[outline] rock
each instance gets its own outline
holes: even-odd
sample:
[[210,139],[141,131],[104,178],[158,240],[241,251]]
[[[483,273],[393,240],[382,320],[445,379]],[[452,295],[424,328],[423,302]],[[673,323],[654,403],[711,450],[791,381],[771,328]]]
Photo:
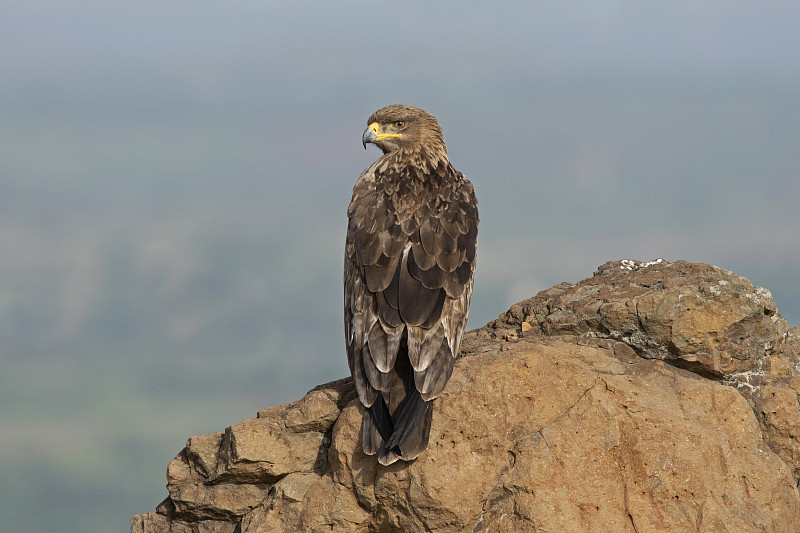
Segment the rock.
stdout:
[[148,513],[134,516],[131,525],[131,533],[235,533],[237,525],[230,521],[210,520],[205,520],[189,523],[177,521],[173,521],[169,518],[163,515],[156,513]]
[[297,473],[288,475],[276,484],[263,504],[242,519],[242,532],[253,533],[350,531],[357,529],[359,525],[368,521],[370,515],[358,503],[353,492],[332,480],[329,474],[323,476]]
[[198,441],[204,446],[210,441],[217,443],[216,452],[217,456],[222,455],[220,444],[222,440],[220,433],[191,438],[182,452],[167,465],[167,486],[170,496],[171,511],[178,517],[192,521],[210,519],[229,519],[245,513],[260,503],[269,487],[265,484],[255,482],[250,478],[246,478],[250,483],[216,483],[197,466],[195,446]]
[[[797,529],[800,500],[787,466],[764,446],[756,417],[734,388],[712,383],[658,361],[621,361],[611,350],[560,341],[534,344],[516,343],[510,350],[461,359],[434,417],[430,448],[414,462],[396,469],[379,467],[366,486],[374,486],[378,523],[404,531],[494,531],[503,526],[508,530],[579,531],[777,531]],[[350,440],[334,439],[330,456],[334,472],[347,470],[345,465],[333,466],[342,454],[354,466],[366,461],[357,447],[357,432],[349,430]],[[357,418],[343,415],[339,422],[354,426]],[[360,410],[355,403],[345,410]]]
[[769,447],[791,467],[795,479],[800,480],[800,408],[800,378],[791,378],[787,380],[772,380],[754,390],[753,399],[756,408],[756,412],[763,428],[765,440]]
[[[508,330],[527,332],[531,329],[543,335],[578,335],[619,340],[631,346],[641,357],[665,360],[706,377],[745,381],[756,375],[767,375],[773,367],[796,370],[799,353],[787,354],[783,350],[789,327],[780,315],[768,290],[754,286],[745,278],[710,265],[659,260],[644,263],[628,260],[610,262],[600,266],[593,277],[575,284],[563,283],[515,305],[488,327],[498,331],[497,336],[509,336]],[[534,328],[523,326],[526,322]]]
[[243,421],[227,428],[222,441],[216,473],[212,480],[218,482],[232,480],[245,480],[250,483],[274,483],[291,472],[310,472],[324,468],[324,454],[320,455],[320,449],[328,449],[325,435],[317,431],[309,431],[296,433],[286,428],[280,421],[268,418],[257,418]]
[[318,387],[293,404],[265,409],[221,433],[193,437],[168,467],[168,498],[154,512],[133,517],[132,533],[198,532],[253,533],[309,531],[394,532],[606,531],[771,532],[800,531],[800,496],[796,487],[800,463],[799,355],[800,329],[789,330],[768,293],[734,274],[703,264],[624,261],[604,264],[593,277],[575,285],[561,284],[515,306],[486,327],[467,333],[450,382],[435,406],[429,448],[415,461],[382,466],[359,445],[362,409],[349,378]]

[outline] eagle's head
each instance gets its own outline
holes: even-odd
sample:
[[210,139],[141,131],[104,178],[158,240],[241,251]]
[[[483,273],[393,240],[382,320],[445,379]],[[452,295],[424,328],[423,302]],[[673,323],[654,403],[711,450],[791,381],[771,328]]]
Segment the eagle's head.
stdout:
[[441,128],[434,116],[423,110],[415,107],[404,105],[389,105],[373,113],[368,120],[368,126],[362,136],[362,142],[365,148],[367,143],[372,143],[379,147],[384,153],[397,152],[424,152],[446,157],[446,147]]

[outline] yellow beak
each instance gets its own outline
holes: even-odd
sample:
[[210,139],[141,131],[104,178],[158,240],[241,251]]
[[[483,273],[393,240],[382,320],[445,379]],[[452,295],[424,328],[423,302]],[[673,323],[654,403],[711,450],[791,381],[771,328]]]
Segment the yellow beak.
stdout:
[[365,148],[367,143],[373,143],[381,141],[388,138],[401,137],[402,134],[398,133],[390,133],[382,130],[379,124],[376,122],[369,125],[362,135],[362,143]]

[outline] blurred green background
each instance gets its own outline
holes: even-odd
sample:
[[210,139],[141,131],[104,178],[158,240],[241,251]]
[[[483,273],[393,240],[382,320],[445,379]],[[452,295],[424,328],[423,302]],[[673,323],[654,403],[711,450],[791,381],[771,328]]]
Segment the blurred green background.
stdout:
[[379,152],[359,145],[368,115],[385,104],[404,103],[423,107],[440,118],[454,165],[473,181],[480,200],[481,226],[478,266],[470,327],[479,327],[514,303],[562,281],[577,282],[609,259],[662,257],[717,264],[770,289],[789,323],[800,324],[800,31],[800,4],[784,2],[545,2],[453,3],[177,1],[44,2],[7,0],[0,7],[0,497],[0,515],[7,531],[126,532],[131,515],[152,510],[165,497],[165,466],[191,435],[219,431],[269,405],[292,402],[314,385],[347,375],[342,334],[342,272],[345,213],[354,180]]

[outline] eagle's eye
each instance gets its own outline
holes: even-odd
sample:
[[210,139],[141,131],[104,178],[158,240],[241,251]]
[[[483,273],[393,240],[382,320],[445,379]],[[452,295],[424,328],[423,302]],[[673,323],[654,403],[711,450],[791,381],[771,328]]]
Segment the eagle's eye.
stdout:
[[389,124],[395,129],[400,129],[404,127],[405,126],[405,122],[403,121],[396,121]]

